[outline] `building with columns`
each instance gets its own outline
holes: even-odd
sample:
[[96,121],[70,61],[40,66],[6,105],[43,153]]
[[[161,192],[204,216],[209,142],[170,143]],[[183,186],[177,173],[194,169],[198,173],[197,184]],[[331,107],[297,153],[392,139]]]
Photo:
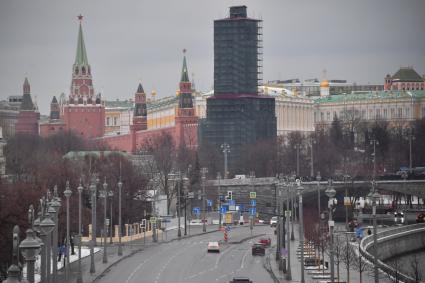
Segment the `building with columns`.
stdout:
[[425,90],[425,75],[421,76],[411,67],[401,67],[392,77],[389,73],[385,78],[384,90]]

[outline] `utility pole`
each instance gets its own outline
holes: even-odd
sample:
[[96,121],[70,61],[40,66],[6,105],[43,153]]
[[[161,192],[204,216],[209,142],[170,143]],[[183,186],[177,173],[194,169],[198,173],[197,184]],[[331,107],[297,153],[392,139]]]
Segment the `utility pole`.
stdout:
[[218,187],[218,197],[219,209],[218,213],[219,211],[219,229],[220,231],[222,225],[222,221],[221,204],[221,183],[220,185],[221,177],[220,172],[217,173]]
[[228,153],[230,153],[230,145],[228,143],[224,143],[220,146],[224,155],[224,179],[227,179],[228,177]]
[[208,169],[204,167],[201,169],[202,177],[202,212],[203,232],[206,232],[206,217],[205,204],[206,198],[205,191],[206,175],[208,171]]

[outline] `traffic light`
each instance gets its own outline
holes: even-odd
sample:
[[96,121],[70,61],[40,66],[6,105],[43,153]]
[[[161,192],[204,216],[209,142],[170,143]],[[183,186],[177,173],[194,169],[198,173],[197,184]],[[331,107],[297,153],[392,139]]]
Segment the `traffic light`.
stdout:
[[232,200],[233,199],[233,195],[232,191],[228,191],[227,194],[227,198],[228,200]]

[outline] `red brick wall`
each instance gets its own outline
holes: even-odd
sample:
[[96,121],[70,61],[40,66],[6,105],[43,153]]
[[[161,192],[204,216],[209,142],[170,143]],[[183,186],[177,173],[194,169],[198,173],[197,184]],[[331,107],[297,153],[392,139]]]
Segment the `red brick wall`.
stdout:
[[94,105],[76,106],[68,105],[64,107],[64,121],[67,127],[67,129],[75,132],[79,135],[87,139],[101,137],[104,135],[105,121],[105,107],[98,105]]
[[18,134],[29,134],[38,135],[39,133],[39,127],[38,122],[40,115],[38,112],[30,111],[21,111],[18,115],[17,120],[15,127],[15,133]]
[[63,131],[66,129],[66,125],[64,124],[52,124],[46,123],[48,124],[41,124],[40,127],[40,136],[45,137],[49,137],[47,136],[53,135],[61,131]]

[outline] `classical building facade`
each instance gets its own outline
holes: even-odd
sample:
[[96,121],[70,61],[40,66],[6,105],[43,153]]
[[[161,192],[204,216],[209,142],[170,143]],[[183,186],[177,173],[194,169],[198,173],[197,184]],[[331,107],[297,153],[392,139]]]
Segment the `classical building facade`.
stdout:
[[385,78],[384,90],[425,90],[425,75],[421,76],[411,67],[401,67],[392,77],[389,73]]

